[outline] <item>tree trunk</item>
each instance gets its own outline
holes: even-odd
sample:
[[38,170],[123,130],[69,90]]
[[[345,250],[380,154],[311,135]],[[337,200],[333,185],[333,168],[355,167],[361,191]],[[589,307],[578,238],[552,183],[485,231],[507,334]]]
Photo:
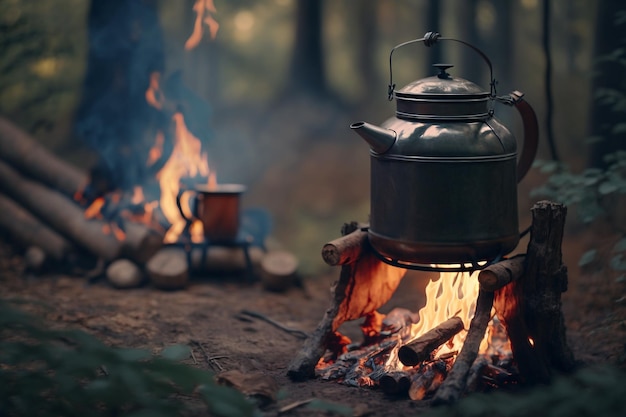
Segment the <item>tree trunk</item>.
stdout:
[[[611,0],[598,0],[597,5],[597,12],[595,26],[594,50],[593,54],[596,74],[591,85],[591,89],[594,95],[602,91],[614,91],[626,95],[626,84],[623,77],[624,65],[619,63],[616,59],[601,59],[623,47],[624,40],[626,36],[626,24],[617,25],[615,21],[619,13],[626,9],[623,3]],[[618,132],[613,131],[614,126],[623,121],[623,110],[617,109],[615,104],[593,100],[590,111],[591,115],[589,131],[590,136],[604,139],[595,143],[592,149],[589,165],[594,167],[605,168],[606,164],[603,158],[606,154],[621,150],[626,149],[626,132],[623,128]]]
[[296,8],[295,33],[295,41],[293,47],[289,77],[289,90],[317,95],[324,95],[327,91],[327,83],[324,66],[323,42],[322,29],[323,1],[317,0],[298,0]]
[[[427,6],[427,10],[425,14],[427,20],[424,27],[431,32],[437,32],[441,33],[440,14],[440,0],[429,0]],[[429,48],[428,49],[428,58],[425,63],[425,76],[431,76],[437,73],[433,70],[432,64],[441,63],[443,55],[441,43],[437,43]]]
[[376,0],[362,0],[353,4],[354,12],[357,18],[354,23],[357,34],[356,44],[357,52],[357,62],[360,74],[364,86],[371,86],[365,88],[364,91],[369,92],[376,89],[370,87],[378,84],[378,77],[376,69],[376,57],[377,21],[377,4]]
[[156,0],[92,0],[87,19],[89,43],[86,73],[83,88],[83,96],[77,112],[76,130],[79,137],[94,149],[100,157],[99,164],[91,175],[102,179],[103,188],[120,188],[128,190],[154,174],[147,166],[149,152],[155,141],[156,132],[165,122],[161,113],[146,102],[146,92],[151,81],[151,74],[164,70],[164,57],[162,35],[156,8]]
[[[462,40],[467,42],[481,49],[483,47],[481,38],[476,23],[476,13],[478,0],[466,0],[458,4],[460,13],[456,15],[456,24],[459,32],[458,37]],[[471,49],[463,46],[460,52],[461,68],[457,70],[459,76],[469,80],[484,88],[488,88],[488,73],[484,64],[480,62],[481,58]]]

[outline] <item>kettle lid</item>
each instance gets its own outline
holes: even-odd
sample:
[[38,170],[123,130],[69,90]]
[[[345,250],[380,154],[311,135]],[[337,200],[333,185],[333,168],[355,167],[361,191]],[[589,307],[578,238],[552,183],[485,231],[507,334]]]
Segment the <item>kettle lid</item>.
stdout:
[[491,116],[489,105],[491,94],[472,82],[461,78],[452,77],[446,70],[453,67],[449,64],[436,64],[432,65],[440,71],[437,75],[421,79],[410,83],[394,93],[396,100],[396,114],[398,118],[405,119],[430,120],[483,120]]

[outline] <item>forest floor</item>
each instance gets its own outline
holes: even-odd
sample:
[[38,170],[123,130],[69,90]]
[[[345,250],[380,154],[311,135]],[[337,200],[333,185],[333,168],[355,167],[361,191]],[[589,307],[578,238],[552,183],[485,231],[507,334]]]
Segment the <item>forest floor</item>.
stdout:
[[[50,273],[35,276],[24,271],[24,262],[8,240],[0,244],[0,298],[20,301],[20,308],[30,312],[52,326],[82,329],[112,346],[144,348],[154,351],[173,344],[188,344],[196,354],[184,362],[192,366],[215,371],[216,366],[224,370],[259,372],[275,381],[280,390],[279,400],[263,410],[266,416],[277,416],[281,407],[299,401],[315,398],[352,407],[356,415],[383,416],[413,415],[428,408],[428,402],[414,402],[405,398],[389,398],[377,389],[347,387],[335,382],[326,382],[316,379],[293,383],[286,374],[289,363],[303,343],[300,339],[263,321],[241,315],[242,309],[258,312],[289,327],[308,332],[313,330],[330,304],[330,287],[339,275],[339,268],[325,268],[319,254],[322,244],[337,237],[341,221],[364,220],[337,208],[352,204],[361,210],[369,182],[366,145],[358,163],[354,158],[354,146],[344,144],[357,138],[334,142],[330,140],[294,142],[287,130],[278,145],[271,147],[272,128],[265,133],[258,133],[258,147],[275,156],[276,161],[258,169],[258,180],[250,193],[251,202],[269,207],[276,218],[289,221],[278,225],[275,231],[289,248],[288,236],[303,248],[298,250],[299,254],[306,252],[321,268],[303,270],[301,287],[294,287],[282,293],[268,292],[257,282],[249,283],[238,277],[200,276],[194,278],[184,290],[162,291],[149,286],[128,290],[116,290],[102,281],[88,284],[84,278]],[[597,264],[583,271],[578,266],[579,257],[588,249],[601,246],[614,237],[609,229],[576,228],[568,226],[563,244],[563,260],[569,271],[569,288],[563,295],[563,309],[569,345],[578,361],[583,365],[606,364],[626,370],[626,289],[624,283]],[[385,312],[394,307],[403,307],[416,311],[425,303],[424,289],[429,277],[412,272],[402,282],[393,297],[380,311]],[[319,411],[300,407],[280,415],[297,417],[319,415]],[[341,329],[349,336],[359,340],[358,322],[350,322]],[[523,186],[520,195],[528,195],[529,188],[541,181],[531,174],[530,183]],[[240,152],[248,143],[233,143],[224,154]],[[283,132],[285,114],[275,117],[276,130]],[[521,224],[529,224],[529,213],[521,210]],[[304,126],[301,131],[311,130],[313,136],[324,134]],[[327,125],[340,124],[346,128],[345,120],[332,121]],[[315,230],[319,233],[312,239],[305,230]],[[530,207],[530,203],[521,200],[520,205]],[[217,358],[208,362],[206,355]]]
[[[304,277],[302,288],[294,287],[283,293],[268,292],[258,283],[247,283],[236,277],[197,277],[182,291],[162,291],[149,286],[130,290],[117,290],[102,282],[88,285],[83,278],[60,275],[34,276],[23,272],[23,259],[15,255],[7,245],[3,245],[1,254],[0,297],[20,301],[20,306],[52,326],[82,329],[112,346],[141,348],[156,351],[173,344],[188,344],[195,353],[195,359],[185,360],[188,365],[214,371],[218,369],[261,373],[276,383],[280,390],[279,400],[264,410],[266,416],[276,416],[281,407],[299,401],[315,398],[352,407],[356,415],[385,416],[409,415],[428,407],[428,402],[414,402],[406,398],[391,398],[374,389],[348,387],[335,382],[315,380],[293,383],[286,375],[288,364],[302,344],[301,340],[265,322],[240,315],[243,310],[255,311],[292,328],[308,332],[313,330],[329,305],[329,288],[338,275],[338,269],[318,276]],[[626,368],[626,303],[613,284],[598,274],[582,275],[571,272],[569,288],[563,297],[563,310],[565,314],[568,340],[577,360],[584,364],[606,364]],[[405,278],[392,299],[381,311],[397,306],[417,310],[424,302],[423,290],[426,278],[417,275]],[[301,407],[280,415],[299,416],[319,415],[319,412]],[[358,326],[352,321],[343,331],[358,340]],[[564,254],[577,252],[575,245],[565,241]],[[577,260],[565,255],[566,264],[575,265]],[[207,355],[218,359],[208,362]]]

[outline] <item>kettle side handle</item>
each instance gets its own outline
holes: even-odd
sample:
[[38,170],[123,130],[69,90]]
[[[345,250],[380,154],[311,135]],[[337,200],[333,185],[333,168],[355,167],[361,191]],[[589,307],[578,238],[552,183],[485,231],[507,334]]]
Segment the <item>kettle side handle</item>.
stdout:
[[514,91],[508,95],[496,97],[496,100],[504,104],[515,107],[520,115],[523,123],[523,148],[517,166],[517,179],[518,183],[524,178],[532,165],[536,155],[538,147],[538,123],[536,115],[530,104],[523,99],[524,92]]

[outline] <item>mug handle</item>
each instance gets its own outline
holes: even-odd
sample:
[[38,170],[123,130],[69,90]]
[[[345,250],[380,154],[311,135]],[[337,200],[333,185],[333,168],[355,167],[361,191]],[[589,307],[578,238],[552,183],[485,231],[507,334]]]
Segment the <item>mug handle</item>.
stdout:
[[191,208],[191,205],[189,210],[192,214],[191,218],[186,215],[183,209],[181,199],[184,194],[188,192],[194,192],[194,190],[182,189],[180,189],[176,197],[176,204],[179,211],[181,215],[186,221],[191,222],[192,222],[197,215]]

